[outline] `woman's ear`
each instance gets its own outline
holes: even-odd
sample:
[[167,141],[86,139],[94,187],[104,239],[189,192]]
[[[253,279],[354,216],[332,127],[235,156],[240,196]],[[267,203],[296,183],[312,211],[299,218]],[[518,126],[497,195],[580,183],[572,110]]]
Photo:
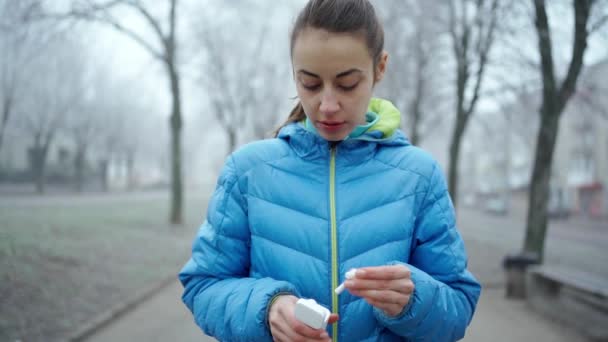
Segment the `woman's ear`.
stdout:
[[377,64],[375,72],[375,83],[379,82],[383,79],[387,66],[389,54],[385,51],[383,51]]

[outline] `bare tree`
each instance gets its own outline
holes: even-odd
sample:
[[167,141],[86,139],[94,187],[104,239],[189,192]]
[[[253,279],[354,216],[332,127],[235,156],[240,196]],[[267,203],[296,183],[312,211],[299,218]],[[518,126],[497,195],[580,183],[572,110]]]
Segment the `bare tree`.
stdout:
[[444,108],[438,108],[437,103],[447,103],[446,98],[448,87],[443,86],[446,82],[440,78],[445,74],[439,71],[443,65],[441,34],[441,19],[438,14],[444,6],[440,2],[426,2],[397,0],[378,2],[379,9],[383,16],[386,34],[386,44],[390,54],[390,71],[379,87],[379,91],[392,100],[397,107],[402,109],[404,118],[402,125],[404,129],[409,132],[408,137],[413,144],[417,145],[439,124],[444,121],[441,114]]
[[30,80],[26,85],[28,89],[28,100],[21,103],[18,108],[19,118],[19,125],[26,135],[32,138],[32,145],[28,150],[30,169],[34,178],[37,192],[43,193],[45,189],[45,178],[46,162],[49,150],[59,131],[64,128],[65,121],[68,114],[78,102],[81,96],[82,86],[80,68],[77,67],[81,60],[78,54],[80,47],[76,45],[74,40],[63,37],[54,39],[50,47],[44,50],[45,56],[44,61],[40,60],[30,66],[35,70],[39,78]]
[[530,185],[529,202],[526,229],[526,235],[523,248],[523,252],[535,254],[542,262],[547,225],[547,209],[549,194],[549,184],[557,134],[559,129],[559,119],[567,104],[576,89],[577,80],[582,69],[584,57],[590,32],[595,29],[590,20],[592,9],[598,0],[572,0],[574,19],[574,39],[571,56],[566,76],[562,81],[558,81],[556,77],[550,27],[545,0],[534,0],[535,20],[541,66],[542,84],[542,103],[540,109],[540,124],[537,141],[534,163]]
[[[226,135],[228,143],[226,154],[232,153],[237,143],[237,135],[239,130],[244,124],[246,118],[245,111],[239,106],[243,94],[237,89],[238,85],[236,80],[230,80],[233,76],[229,73],[235,69],[230,69],[233,64],[228,62],[224,57],[226,57],[222,50],[221,46],[226,46],[227,41],[218,41],[219,35],[213,37],[209,31],[201,35],[204,48],[208,52],[209,62],[205,63],[206,68],[205,73],[202,77],[211,104],[211,108],[215,116]],[[246,78],[243,81],[249,82]]]
[[137,111],[132,110],[132,103],[123,99],[126,95],[124,91],[118,92],[115,89],[125,89],[113,83],[107,84],[103,82],[101,87],[97,87],[97,94],[95,98],[95,109],[104,119],[103,129],[99,134],[99,138],[96,142],[96,150],[98,153],[98,170],[101,186],[103,191],[109,191],[109,182],[108,175],[110,166],[115,159],[120,155],[124,155],[125,145],[130,145],[127,142],[129,138],[133,138],[134,134],[129,134],[127,127],[128,118],[125,117],[123,113],[130,113],[130,116]]
[[[98,139],[94,142],[98,157],[97,160],[98,173],[102,191],[109,191],[109,180],[108,175],[111,162],[114,155],[121,145],[124,134],[124,118],[121,118],[121,112],[134,113],[123,105],[123,99],[126,95],[124,91],[125,87],[118,84],[112,78],[111,80],[104,77],[111,73],[106,72],[97,74],[97,81],[95,87],[95,94],[89,106],[89,110],[94,111],[96,115],[103,118],[103,125],[99,125]],[[101,66],[102,71],[107,71]]]
[[384,23],[385,39],[385,47],[389,54],[389,72],[385,76],[384,80],[379,85],[377,91],[379,96],[385,97],[391,100],[395,106],[402,111],[401,127],[405,132],[407,117],[409,114],[406,109],[410,100],[413,86],[411,79],[412,67],[416,68],[410,44],[412,43],[414,33],[412,28],[416,28],[416,14],[414,14],[417,6],[408,1],[391,0],[393,1],[379,1],[375,4]]
[[[252,11],[264,12],[266,16],[272,16],[274,8],[244,1],[238,4],[238,9],[235,4],[222,6],[222,15],[214,15],[214,21],[201,21],[195,29],[199,32],[200,44],[205,55],[202,64],[200,80],[206,90],[215,116],[226,135],[228,144],[226,153],[231,153],[236,147],[240,132],[248,126],[252,128],[254,137],[259,138],[265,137],[277,120],[277,108],[288,98],[284,91],[289,68],[288,57],[272,55],[274,47],[269,44],[274,42],[270,38],[271,20],[253,21]],[[242,25],[247,22],[247,35],[237,30],[226,30],[224,27],[237,24]]]
[[448,173],[449,191],[456,207],[458,200],[458,169],[462,138],[465,132],[470,119],[474,112],[479,99],[489,54],[495,40],[499,7],[499,0],[449,0],[449,30],[451,35],[454,55],[456,62],[456,116],[449,151],[449,169]]
[[[268,138],[279,121],[288,115],[290,99],[288,94],[285,90],[292,81],[287,48],[283,53],[272,51],[271,47],[267,45],[264,51],[278,53],[274,55],[263,54],[257,65],[255,84],[249,105],[250,110],[248,116],[254,139],[261,139]],[[277,64],[277,59],[283,62]],[[267,38],[266,42],[273,41]]]
[[92,146],[99,137],[103,126],[97,113],[93,108],[95,103],[85,97],[85,103],[79,104],[74,104],[73,109],[66,118],[65,129],[67,135],[72,139],[75,149],[73,164],[74,170],[74,182],[75,190],[79,192],[83,190],[85,178],[85,172],[87,164],[87,157]]
[[2,147],[6,130],[14,113],[23,91],[23,85],[28,70],[27,65],[31,60],[37,56],[45,38],[45,32],[26,20],[33,12],[39,12],[41,8],[39,1],[34,0],[22,1],[1,0],[0,5],[0,50],[4,52],[0,58],[0,150]]
[[[171,113],[169,122],[171,135],[170,149],[171,153],[171,193],[170,222],[174,224],[181,224],[183,220],[182,150],[182,113],[180,75],[178,67],[178,46],[176,29],[177,23],[177,0],[165,0],[168,7],[168,14],[164,21],[154,16],[150,9],[139,0],[110,0],[96,2],[92,0],[73,0],[72,9],[68,15],[70,17],[84,20],[97,22],[108,25],[117,31],[131,38],[150,53],[153,57],[164,65],[166,70],[172,97]],[[147,39],[136,30],[125,25],[113,12],[116,8],[125,8],[131,10],[144,20],[154,34],[155,42]]]
[[426,94],[427,88],[427,74],[429,70],[429,51],[425,49],[424,42],[424,27],[420,16],[418,18],[416,28],[413,39],[414,61],[414,83],[415,81],[414,91],[410,101],[409,112],[411,118],[410,137],[412,144],[417,145],[419,140],[420,140],[419,123],[422,119],[422,102]]

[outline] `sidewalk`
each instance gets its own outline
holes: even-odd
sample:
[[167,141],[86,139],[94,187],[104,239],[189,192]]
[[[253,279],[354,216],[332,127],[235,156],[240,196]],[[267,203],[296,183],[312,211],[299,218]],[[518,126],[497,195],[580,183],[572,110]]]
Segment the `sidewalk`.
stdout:
[[210,342],[216,340],[205,336],[193,321],[192,315],[181,301],[182,286],[177,280],[161,291],[151,299],[139,305],[133,310],[100,330],[85,341],[92,342],[110,341],[114,342],[127,341],[146,341],[150,342],[157,341],[189,341]]
[[[177,281],[159,293],[152,299],[142,304],[116,321],[102,329],[85,341],[90,342],[141,341],[181,341],[186,342],[195,341],[210,342],[215,340],[205,336],[193,322],[191,314],[180,300],[182,288]],[[490,288],[484,290],[472,323],[467,332],[467,336],[461,341],[470,342],[497,342],[524,341],[547,342],[570,342],[585,341],[585,339],[571,330],[550,321],[544,317],[528,310],[524,301],[512,301],[504,299],[504,290],[500,288]]]
[[[460,217],[467,221],[462,231],[469,258],[469,268],[483,285],[482,295],[472,322],[463,341],[470,342],[534,341],[539,342],[585,342],[585,338],[574,330],[563,326],[529,309],[524,301],[508,300],[504,299],[504,277],[501,265],[502,259],[510,249],[509,244],[501,246],[488,242],[478,232],[467,227],[489,224],[465,213]],[[100,330],[86,341],[94,342],[117,341],[216,341],[212,338],[206,337],[194,323],[192,316],[181,301],[182,286],[177,281],[165,288],[154,297]]]
[[583,342],[587,340],[572,330],[549,320],[545,317],[528,309],[525,302],[504,299],[504,288],[490,288],[483,291],[473,320],[467,332],[467,336],[461,341],[470,342],[499,342],[524,341],[547,342]]

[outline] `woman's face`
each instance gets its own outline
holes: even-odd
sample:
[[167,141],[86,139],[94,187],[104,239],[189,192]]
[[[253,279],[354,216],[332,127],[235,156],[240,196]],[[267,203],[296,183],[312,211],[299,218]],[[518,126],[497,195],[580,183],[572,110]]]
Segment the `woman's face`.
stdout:
[[320,29],[308,28],[301,31],[295,40],[292,55],[297,92],[305,113],[320,135],[328,141],[339,141],[345,139],[354,129],[358,125],[365,123],[365,115],[372,95],[373,85],[383,77],[388,56],[384,52],[374,74],[374,65],[363,36],[344,33],[333,33]]

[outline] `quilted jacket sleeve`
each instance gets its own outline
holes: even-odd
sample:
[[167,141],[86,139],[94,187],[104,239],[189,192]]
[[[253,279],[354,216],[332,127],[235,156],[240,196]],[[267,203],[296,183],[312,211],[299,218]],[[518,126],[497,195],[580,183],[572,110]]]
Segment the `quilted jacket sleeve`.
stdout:
[[412,340],[437,341],[455,341],[464,337],[465,331],[472,318],[481,290],[480,285],[467,269],[467,259],[462,239],[456,228],[454,209],[448,193],[445,180],[439,167],[435,164],[431,175],[429,188],[416,220],[412,253],[408,267],[411,271],[415,289],[410,301],[403,313],[396,317],[386,316],[381,310],[375,309],[375,315],[379,322],[396,334]]
[[297,295],[296,289],[289,283],[268,278],[256,279],[249,277],[249,247],[250,239],[244,197],[240,190],[232,156],[226,164],[218,181],[217,187],[210,201],[206,219],[201,227],[193,244],[192,256],[180,272],[179,278],[184,287],[182,300],[192,312],[196,322],[206,334],[213,336],[221,341],[272,341],[267,321],[267,306],[273,296],[282,292],[288,292]]

